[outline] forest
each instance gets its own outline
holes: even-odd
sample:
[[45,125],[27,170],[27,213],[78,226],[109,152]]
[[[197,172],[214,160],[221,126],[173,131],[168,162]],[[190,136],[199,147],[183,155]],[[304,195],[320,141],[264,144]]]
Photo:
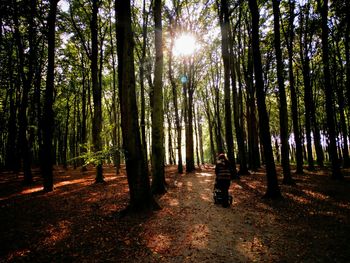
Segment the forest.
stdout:
[[[0,262],[45,262],[329,262],[346,262],[349,256],[350,210],[349,178],[350,170],[349,144],[350,134],[350,1],[335,0],[14,0],[0,2]],[[226,153],[233,174],[229,191],[233,197],[233,204],[227,209],[214,204],[212,193],[215,179],[215,164],[219,153]]]

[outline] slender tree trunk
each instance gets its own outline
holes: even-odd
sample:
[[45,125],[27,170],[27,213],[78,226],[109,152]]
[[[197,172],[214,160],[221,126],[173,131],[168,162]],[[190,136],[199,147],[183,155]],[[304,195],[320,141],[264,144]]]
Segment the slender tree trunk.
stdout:
[[[241,39],[241,32],[242,11],[242,7],[240,7],[239,11],[238,28],[238,32],[237,37],[238,43],[237,60],[233,64],[232,72],[233,70],[232,77],[236,71],[235,78],[237,76],[239,92],[238,90],[238,99],[234,88],[233,93],[233,101],[235,109],[239,112],[238,115],[238,123],[235,119],[235,126],[238,125],[239,134],[237,134],[237,126],[236,129],[236,135],[238,143],[239,152],[240,158],[240,174],[249,174],[247,163],[246,139],[245,129],[244,110],[243,93],[242,72],[242,68],[240,64],[241,60],[241,52],[242,48]],[[231,42],[231,52],[233,55],[233,41],[229,41]],[[236,82],[232,80],[234,84]]]
[[198,168],[200,168],[200,164],[199,147],[199,140],[198,129],[197,116],[198,112],[196,113],[195,109],[193,109],[194,115],[195,132],[196,140],[196,156],[197,164]]
[[17,155],[16,138],[18,130],[17,129],[17,117],[16,96],[13,71],[13,64],[12,55],[11,55],[13,51],[11,46],[8,51],[8,59],[7,63],[8,63],[7,67],[9,75],[8,88],[9,104],[9,115],[7,131],[8,133],[6,144],[6,148],[5,167],[6,168],[15,172],[18,172],[19,168],[19,164]]
[[281,156],[283,172],[283,184],[292,184],[293,182],[290,171],[289,154],[289,143],[288,124],[288,120],[287,103],[284,83],[283,70],[284,72],[282,57],[282,52],[280,44],[281,41],[280,36],[280,25],[279,18],[280,14],[279,1],[277,0],[272,0],[273,5],[274,21],[274,43],[276,56],[277,70],[277,76],[279,91],[279,106],[280,126],[281,150]]
[[92,134],[93,148],[96,155],[97,153],[96,173],[95,182],[100,183],[104,182],[103,176],[102,159],[101,153],[102,149],[101,131],[102,129],[102,91],[98,79],[98,18],[99,0],[93,0],[92,5],[92,10],[91,27],[90,25],[91,33],[91,74],[93,95],[93,99],[94,107],[92,125]]
[[294,30],[294,20],[295,0],[289,0],[289,10],[290,14],[289,19],[289,40],[287,45],[288,49],[288,55],[289,77],[290,92],[291,100],[291,107],[293,127],[293,131],[296,149],[296,164],[297,162],[296,173],[299,174],[303,174],[303,161],[302,146],[300,134],[299,129],[298,106],[297,95],[295,86],[295,82],[293,70],[293,58],[294,50],[293,52]]
[[310,70],[308,50],[308,33],[307,35],[308,27],[307,29],[308,23],[308,18],[309,16],[308,11],[308,7],[304,5],[304,10],[306,10],[306,14],[305,27],[304,24],[304,19],[302,11],[300,17],[300,27],[302,31],[300,35],[300,55],[302,64],[302,68],[304,84],[304,94],[305,116],[305,130],[307,145],[307,150],[308,170],[314,170],[314,162],[312,153],[311,130],[311,116],[310,114],[311,110],[311,106],[313,103],[312,92],[311,88],[310,75]]
[[113,100],[112,103],[112,113],[113,125],[112,132],[113,148],[114,146],[113,153],[113,159],[114,165],[116,169],[116,173],[119,174],[120,168],[120,151],[118,143],[118,132],[119,126],[117,108],[117,101],[116,80],[116,66],[114,50],[114,46],[112,30],[112,21],[110,21],[110,42],[111,46],[112,68],[113,75],[112,80],[112,90],[113,88],[112,95]]
[[234,176],[236,176],[236,169],[234,152],[233,145],[232,121],[231,110],[231,104],[230,100],[231,96],[230,87],[230,63],[229,40],[229,32],[230,28],[228,9],[228,4],[226,0],[221,0],[221,5],[218,4],[219,13],[219,17],[221,32],[221,44],[222,56],[224,68],[224,82],[225,114],[225,135],[227,148],[227,152],[228,158],[230,162],[231,167],[230,168],[233,172]]
[[259,11],[258,6],[256,0],[249,0],[249,7],[251,12],[252,18],[252,43],[254,59],[254,65],[255,79],[257,95],[257,99],[259,115],[260,139],[263,145],[266,166],[267,180],[267,192],[265,193],[265,197],[270,198],[277,198],[281,196],[280,189],[279,189],[272,149],[271,142],[271,137],[269,127],[269,119],[267,113],[265,101],[265,93],[262,72],[261,56],[259,44]]
[[33,51],[31,46],[30,52],[29,71],[26,77],[26,74],[24,70],[25,66],[25,60],[24,49],[20,33],[18,17],[17,5],[14,1],[14,18],[15,30],[14,34],[18,50],[19,66],[19,73],[21,81],[22,89],[22,93],[21,102],[18,115],[19,124],[18,143],[20,154],[23,161],[24,180],[24,184],[31,184],[33,180],[32,178],[31,165],[31,154],[27,137],[27,130],[28,122],[27,118],[28,98],[29,91],[31,87],[32,77],[32,61],[34,64],[33,57]]
[[[334,119],[333,102],[333,90],[330,81],[329,57],[328,36],[328,0],[323,0],[323,4],[321,7],[322,29],[322,50],[323,64],[324,82],[324,86],[326,98],[327,121],[329,140],[329,151],[330,159],[332,163],[332,179],[342,179],[343,175],[341,174],[339,162],[337,153],[336,140],[335,123]],[[321,5],[321,1],[318,0],[318,4]]]
[[44,191],[49,192],[53,190],[53,151],[52,146],[53,140],[54,118],[53,110],[54,82],[55,54],[55,30],[57,7],[58,0],[50,0],[50,7],[48,20],[47,24],[48,28],[48,61],[47,74],[44,107],[43,123],[45,123],[43,131],[43,160],[42,167]]
[[62,157],[63,157],[62,161],[64,169],[67,169],[67,156],[68,140],[68,136],[69,122],[70,110],[69,101],[69,97],[67,97],[66,100],[66,116],[65,129],[63,143],[63,148]]
[[195,170],[194,159],[194,152],[193,131],[193,96],[194,90],[192,78],[192,74],[193,70],[192,69],[193,63],[192,61],[189,65],[188,70],[188,82],[184,84],[187,86],[186,93],[189,95],[186,98],[185,107],[185,111],[187,108],[187,113],[185,118],[186,122],[186,172],[189,173]]
[[133,49],[134,51],[131,23],[131,12],[130,1],[120,0],[116,0],[116,4],[115,9],[117,21],[117,33],[116,31],[117,41],[118,69],[118,79],[119,93],[121,112],[121,121],[123,141],[123,146],[125,155],[127,176],[130,192],[130,200],[129,209],[136,212],[152,210],[159,207],[153,198],[151,192],[147,165],[142,148],[138,119],[138,114],[136,101],[134,57]]
[[164,143],[164,120],[163,97],[163,87],[162,83],[163,65],[163,51],[162,46],[163,46],[161,13],[162,5],[161,0],[154,0],[154,4],[153,8],[155,27],[155,49],[156,53],[154,77],[154,81],[152,101],[152,192],[155,194],[164,194],[166,191],[166,186],[164,168],[164,160],[165,156]]
[[216,151],[219,155],[219,153],[223,153],[224,149],[223,148],[223,144],[221,130],[222,123],[221,125],[220,106],[219,86],[214,86],[215,94],[215,108],[214,110],[216,118],[216,146],[217,151]]
[[[345,47],[346,70],[346,93],[348,113],[350,110],[350,11],[349,13],[350,7],[350,2],[348,1],[346,1],[346,10],[347,8],[346,17],[346,22],[345,39],[344,43]],[[348,128],[349,134],[350,132],[350,123],[348,120]],[[350,134],[349,135],[348,133],[348,135],[350,139]]]
[[143,0],[143,16],[142,37],[143,40],[142,45],[142,51],[140,64],[139,69],[140,86],[141,100],[141,118],[140,122],[141,128],[141,139],[143,147],[143,149],[145,153],[146,163],[148,162],[147,153],[146,127],[145,118],[145,96],[144,77],[145,65],[146,53],[147,41],[147,37],[148,29],[147,31],[148,23],[148,14],[146,11],[146,2],[147,1]]
[[168,130],[168,160],[170,165],[173,165],[174,163],[174,157],[172,141],[172,125],[170,116],[170,112],[167,112],[166,117],[167,115],[167,121],[168,127],[167,132]]
[[249,168],[252,170],[257,170],[260,166],[260,155],[258,135],[258,122],[256,116],[256,108],[255,89],[253,83],[253,65],[251,48],[249,46],[248,57],[248,65],[245,74],[246,83],[247,87],[247,111],[248,121],[247,119],[248,125],[248,142],[249,164]]
[[[81,95],[82,103],[81,115],[82,113],[81,126],[81,130],[80,147],[80,151],[81,155],[85,154],[87,150],[87,126],[86,122],[87,116],[87,104],[86,100],[87,95],[86,88],[90,88],[86,86],[86,75],[85,71],[84,56],[82,52],[81,54],[81,60],[82,80],[82,91]],[[81,160],[82,165],[83,163],[82,169],[83,173],[86,169],[86,168],[84,164],[84,160]]]
[[[171,39],[169,52],[168,65],[169,71],[168,69],[168,74],[171,85],[172,91],[173,105],[174,103],[175,119],[176,130],[177,140],[177,144],[176,149],[177,147],[178,168],[178,173],[181,174],[183,173],[182,156],[181,146],[182,136],[182,129],[179,114],[178,104],[177,87],[176,83],[173,76],[172,61],[173,53],[172,53],[174,42],[174,31],[172,27],[171,26],[170,33]],[[175,25],[175,30],[176,28],[176,23]],[[171,22],[170,20],[170,24],[172,24]]]
[[205,105],[205,110],[208,122],[209,135],[210,145],[210,150],[211,156],[210,160],[213,165],[215,162],[216,157],[215,156],[215,149],[214,142],[213,131],[214,125],[211,117],[211,113],[209,99],[208,89],[206,88],[205,87],[205,92],[206,92],[204,97]]
[[[232,90],[233,102],[234,122],[237,142],[239,154],[239,159],[240,165],[239,174],[241,175],[245,175],[249,174],[246,157],[244,141],[243,121],[242,120],[240,121],[241,115],[239,107],[240,105],[238,99],[236,87],[236,69],[239,70],[239,65],[235,66],[236,62],[234,59],[233,48],[233,41],[231,36],[231,41],[229,41],[230,45],[231,61],[231,72]],[[237,75],[241,73],[237,71]],[[241,89],[241,83],[239,83],[240,87]],[[241,100],[241,106],[243,102]],[[243,113],[242,111],[242,115],[243,117]]]
[[201,122],[201,114],[199,108],[197,108],[197,117],[198,133],[199,149],[200,157],[200,161],[202,165],[205,163],[204,158],[203,139],[203,134]]
[[[345,112],[344,84],[343,86],[344,80],[344,69],[343,62],[341,57],[341,53],[339,45],[339,41],[337,39],[336,43],[336,47],[337,55],[335,53],[334,56],[334,67],[333,71],[334,75],[334,80],[336,84],[335,86],[336,88],[338,104],[339,108],[340,122],[342,136],[343,142],[342,148],[343,156],[343,167],[346,168],[350,166],[350,162],[347,137],[348,132],[346,122],[344,110]],[[340,75],[339,73],[340,80],[338,83],[337,78],[337,65],[339,64],[340,66]],[[336,56],[338,56],[339,62],[338,64],[337,61]]]

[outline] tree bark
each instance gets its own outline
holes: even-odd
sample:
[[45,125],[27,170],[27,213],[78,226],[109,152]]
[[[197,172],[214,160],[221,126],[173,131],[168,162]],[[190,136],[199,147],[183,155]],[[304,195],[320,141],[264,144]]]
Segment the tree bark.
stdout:
[[164,144],[164,120],[163,97],[163,87],[162,83],[163,65],[163,47],[161,12],[162,5],[160,0],[154,0],[154,4],[153,8],[155,27],[155,49],[156,53],[155,64],[154,78],[153,95],[151,99],[153,100],[152,105],[152,175],[152,192],[155,194],[163,194],[166,192],[166,188],[164,168],[164,159],[165,155]]
[[232,123],[231,108],[231,104],[230,97],[231,99],[230,82],[230,63],[229,40],[229,34],[230,26],[228,10],[228,4],[226,0],[221,0],[221,5],[218,4],[219,13],[219,17],[221,32],[221,44],[222,56],[224,68],[224,83],[225,115],[225,135],[227,148],[227,152],[228,158],[230,162],[230,168],[233,172],[233,176],[236,176],[236,166],[233,145]]
[[189,63],[186,68],[186,60],[185,63],[185,72],[187,72],[187,82],[184,83],[184,103],[185,115],[184,113],[186,129],[185,127],[186,157],[186,172],[189,173],[195,170],[194,159],[194,153],[193,130],[193,96],[194,90],[192,78],[193,69],[192,71],[193,64],[189,59]]
[[119,93],[121,112],[121,120],[123,143],[126,165],[127,176],[130,193],[130,198],[129,209],[134,212],[149,211],[159,207],[153,198],[151,192],[147,164],[145,160],[141,142],[138,120],[138,114],[136,102],[134,56],[134,50],[131,23],[131,12],[130,1],[120,0],[116,0],[115,10],[117,21],[117,27],[116,31],[117,41],[118,71],[118,79]]
[[140,122],[141,128],[141,139],[143,147],[144,153],[146,159],[146,163],[148,162],[147,153],[146,127],[145,118],[145,92],[144,79],[145,65],[146,53],[147,41],[147,37],[148,29],[147,31],[148,23],[148,14],[146,11],[146,2],[147,1],[143,0],[143,9],[142,13],[143,17],[142,36],[143,41],[142,44],[142,51],[140,64],[139,69],[140,88],[141,98],[141,118]]
[[[239,67],[236,62],[234,57],[233,46],[233,39],[231,31],[229,32],[230,38],[229,44],[230,48],[230,66],[231,70],[230,73],[232,85],[233,108],[235,129],[239,155],[239,161],[240,165],[239,174],[244,175],[250,174],[249,173],[247,166],[246,154],[245,149],[244,140],[243,121],[240,121],[241,115],[243,115],[243,112],[240,112],[239,105],[240,107],[236,86],[236,68],[237,70],[237,75],[241,74],[239,73]],[[239,84],[241,89],[241,81],[239,75]],[[243,104],[241,100],[241,106]]]
[[[24,48],[21,37],[20,32],[18,17],[18,10],[16,1],[14,1],[14,20],[15,30],[14,35],[16,42],[18,50],[19,68],[19,76],[21,81],[22,89],[22,93],[21,102],[18,115],[19,124],[18,143],[20,156],[23,161],[24,180],[24,184],[31,184],[33,180],[32,178],[31,165],[31,152],[27,138],[28,118],[27,120],[28,97],[29,91],[31,87],[32,80],[33,74],[33,70],[34,56],[33,47],[30,47],[30,59],[28,67],[28,73],[26,74],[24,69],[25,67],[25,59]],[[34,37],[31,34],[30,37]]]
[[279,17],[280,15],[279,0],[272,0],[273,5],[274,23],[274,43],[276,56],[277,70],[277,76],[279,91],[279,113],[280,127],[281,149],[281,157],[283,172],[283,184],[292,184],[293,182],[290,171],[289,154],[289,144],[288,121],[287,103],[284,82],[284,72],[283,63],[282,52],[280,44],[281,41],[280,36],[280,24]]
[[281,195],[278,183],[272,149],[271,142],[271,137],[269,127],[269,119],[267,113],[265,101],[265,93],[262,72],[261,56],[259,44],[259,11],[258,6],[256,0],[249,0],[249,7],[251,12],[252,18],[252,43],[254,59],[254,64],[255,80],[257,95],[257,99],[259,115],[260,139],[263,145],[266,166],[267,180],[267,190],[264,196],[267,198],[279,198]]
[[[324,86],[326,98],[327,121],[329,140],[329,152],[330,158],[332,165],[332,179],[343,179],[343,176],[341,172],[338,158],[336,142],[336,136],[334,116],[333,105],[333,89],[330,82],[329,56],[328,35],[328,0],[323,0],[323,4],[321,7],[322,31],[322,48],[323,66],[324,82]],[[318,4],[321,5],[321,1],[318,0]]]
[[43,123],[45,123],[43,130],[43,161],[42,166],[44,192],[49,192],[53,190],[53,150],[52,146],[53,140],[54,118],[53,110],[54,94],[54,80],[55,58],[55,30],[57,7],[58,0],[50,0],[50,7],[47,25],[48,27],[48,62],[46,84],[45,94],[44,107]]
[[300,35],[300,55],[301,59],[303,76],[304,86],[304,94],[305,116],[305,132],[307,143],[307,150],[308,170],[314,170],[314,162],[312,153],[311,130],[311,105],[315,102],[313,102],[311,86],[310,79],[310,70],[308,50],[308,18],[309,16],[308,11],[308,7],[304,6],[304,10],[306,11],[305,26],[304,25],[304,20],[303,13],[301,10],[300,19],[300,27],[302,31]]
[[289,25],[288,45],[287,43],[288,51],[288,56],[289,78],[290,91],[291,101],[291,107],[293,127],[293,131],[296,149],[296,174],[303,174],[303,161],[302,146],[299,128],[298,107],[297,95],[295,86],[295,82],[293,70],[293,58],[294,50],[293,52],[294,30],[294,21],[295,13],[294,15],[295,5],[295,0],[289,0]]
[[176,133],[177,137],[177,147],[178,169],[178,173],[181,174],[183,173],[182,156],[181,146],[182,136],[182,129],[179,114],[178,103],[177,86],[173,76],[172,62],[173,54],[172,52],[174,43],[174,39],[175,35],[174,32],[174,28],[176,31],[176,21],[173,30],[173,25],[171,20],[170,23],[170,27],[171,25],[170,32],[170,45],[168,63],[168,74],[171,85],[172,91],[172,97],[174,106],[175,116]]
[[98,18],[99,0],[93,0],[92,5],[92,15],[90,27],[91,31],[91,74],[93,97],[94,108],[92,122],[92,134],[93,148],[97,158],[96,163],[96,173],[95,182],[100,183],[104,182],[103,176],[102,159],[102,142],[101,138],[102,122],[102,107],[101,103],[102,91],[98,79]]

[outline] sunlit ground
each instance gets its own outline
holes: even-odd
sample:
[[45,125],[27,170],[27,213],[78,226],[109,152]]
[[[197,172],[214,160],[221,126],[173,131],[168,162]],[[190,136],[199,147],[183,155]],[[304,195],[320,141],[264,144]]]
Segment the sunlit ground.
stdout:
[[68,262],[100,260],[106,262],[117,262],[121,258],[130,259],[129,262],[302,262],[328,261],[330,258],[344,263],[350,252],[347,240],[350,233],[349,221],[350,207],[348,178],[340,184],[333,181],[324,173],[296,176],[297,186],[293,187],[280,185],[284,198],[278,202],[260,199],[265,191],[265,173],[261,171],[232,182],[230,192],[233,197],[233,205],[226,209],[214,204],[212,194],[214,178],[212,166],[203,167],[194,174],[177,175],[175,166],[167,167],[168,192],[157,200],[162,209],[146,217],[136,218],[130,217],[123,219],[116,216],[128,203],[128,189],[125,174],[116,175],[114,167],[104,167],[106,184],[94,184],[94,170],[90,167],[86,173],[70,168],[66,171],[57,168],[55,175],[55,190],[51,193],[43,194],[40,175],[36,174],[34,186],[24,187],[20,184],[21,176],[3,175],[0,180],[0,226],[0,257],[5,258],[5,262],[27,261],[32,262]]

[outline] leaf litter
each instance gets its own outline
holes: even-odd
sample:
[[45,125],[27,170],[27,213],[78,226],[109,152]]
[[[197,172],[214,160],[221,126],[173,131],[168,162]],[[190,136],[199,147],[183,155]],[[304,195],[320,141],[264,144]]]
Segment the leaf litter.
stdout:
[[119,218],[118,213],[127,206],[129,197],[125,169],[117,176],[112,166],[104,167],[106,184],[94,184],[94,169],[90,166],[86,172],[70,168],[66,170],[57,167],[55,171],[55,190],[51,193],[40,192],[42,183],[39,172],[35,173],[35,182],[31,187],[25,187],[21,185],[22,176],[9,173],[0,173],[0,262],[347,262],[350,257],[350,246],[348,239],[350,232],[350,204],[349,177],[340,182],[331,180],[326,170],[319,170],[315,172],[306,171],[304,175],[294,175],[296,186],[281,185],[282,199],[278,200],[261,199],[266,189],[266,179],[263,170],[259,170],[232,182],[230,192],[233,196],[233,204],[227,209],[213,203],[212,193],[214,178],[214,167],[206,164],[193,173],[178,175],[175,166],[166,166],[167,193],[156,198],[162,209],[147,215],[130,215]]

